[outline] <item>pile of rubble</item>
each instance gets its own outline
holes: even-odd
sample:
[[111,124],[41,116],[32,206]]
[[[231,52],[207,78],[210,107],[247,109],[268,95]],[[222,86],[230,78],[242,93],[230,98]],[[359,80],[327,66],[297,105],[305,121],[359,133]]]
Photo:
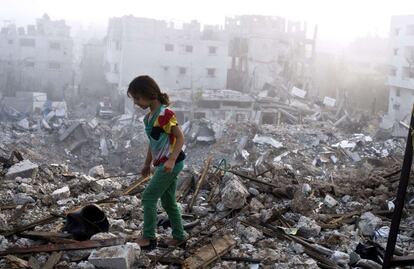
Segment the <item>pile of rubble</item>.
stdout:
[[[140,194],[149,178],[139,178],[136,174],[145,152],[142,129],[131,124],[132,120],[121,117],[111,122],[94,124],[94,121],[68,121],[54,134],[37,137],[34,132],[15,134],[14,126],[6,126],[2,140],[2,175],[0,181],[0,268],[173,268],[276,268],[380,268],[389,229],[405,142],[397,139],[380,140],[374,134],[350,133],[344,132],[320,121],[312,121],[305,125],[257,125],[250,123],[213,124],[202,120],[194,121],[183,126],[187,139],[187,164],[180,176],[177,189],[177,198],[182,211],[188,240],[186,249],[160,247],[150,252],[141,251],[133,242],[142,229],[143,219]],[[396,255],[413,254],[414,188],[408,187],[406,214],[402,220]],[[160,207],[157,232],[160,239],[169,236],[171,231],[167,217]],[[51,159],[50,151],[63,149],[63,159]],[[110,157],[115,151],[123,158],[118,168]],[[43,140],[44,150],[31,145],[31,140]],[[90,158],[78,171],[71,164],[79,161]],[[47,145],[47,139],[55,141]],[[130,161],[134,163],[129,166],[124,165]]]

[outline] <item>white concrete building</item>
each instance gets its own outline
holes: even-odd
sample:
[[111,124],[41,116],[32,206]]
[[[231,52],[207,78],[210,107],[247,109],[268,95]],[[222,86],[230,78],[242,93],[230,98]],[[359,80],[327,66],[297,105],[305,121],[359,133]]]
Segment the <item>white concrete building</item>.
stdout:
[[64,89],[73,83],[72,56],[72,50],[73,44],[70,34],[70,27],[62,20],[53,21],[46,14],[43,17],[36,20],[36,25],[28,25],[27,28],[19,27],[11,23],[2,28],[0,32],[0,90],[7,95],[12,96],[17,91],[28,91],[47,92],[49,97],[53,99],[61,99],[64,93]]
[[145,74],[152,76],[163,90],[188,89],[225,89],[226,81],[228,62],[228,49],[223,30],[216,26],[201,26],[199,22],[184,23],[181,29],[176,28],[173,24],[158,20],[145,18],[139,18],[131,16],[122,16],[124,17],[110,18],[106,40],[105,60],[106,78],[108,82],[112,84],[115,89],[125,89],[134,77]]
[[402,120],[410,115],[414,101],[414,15],[407,15],[405,16],[393,16],[391,22],[390,40],[391,56],[390,64],[391,64],[389,77],[388,80],[390,92],[389,93],[388,117],[393,120]]
[[243,16],[226,17],[225,24],[225,30],[230,39],[229,46],[229,54],[231,57],[231,63],[228,74],[227,81],[227,88],[239,91],[247,92],[251,91],[256,92],[262,90],[267,83],[279,85],[289,82],[301,88],[308,90],[311,88],[310,81],[314,56],[316,33],[316,27],[313,38],[307,38],[307,23],[295,22],[279,17],[252,15],[241,15]]

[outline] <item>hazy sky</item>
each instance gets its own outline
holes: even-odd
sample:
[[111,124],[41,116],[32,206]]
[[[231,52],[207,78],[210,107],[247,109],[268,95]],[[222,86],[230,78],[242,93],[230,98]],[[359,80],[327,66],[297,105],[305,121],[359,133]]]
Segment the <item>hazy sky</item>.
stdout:
[[391,15],[399,15],[414,14],[414,0],[394,0],[390,1],[372,0],[278,0],[256,0],[252,1],[234,0],[138,0],[0,0],[0,21],[12,20],[19,24],[33,23],[35,18],[39,17],[46,12],[54,19],[64,19],[68,21],[79,21],[87,25],[91,23],[105,25],[109,17],[126,15],[131,14],[137,16],[164,19],[174,19],[180,21],[198,20],[202,23],[213,24],[224,24],[224,16],[230,16],[240,14],[259,14],[280,16],[293,19],[306,20],[311,25],[317,23],[319,27],[319,39],[346,43],[358,36],[362,36],[368,33],[384,36],[388,35],[390,19]]

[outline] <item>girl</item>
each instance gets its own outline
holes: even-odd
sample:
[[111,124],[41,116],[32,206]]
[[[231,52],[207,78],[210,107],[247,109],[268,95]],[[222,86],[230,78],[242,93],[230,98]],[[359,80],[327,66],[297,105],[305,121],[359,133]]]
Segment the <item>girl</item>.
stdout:
[[138,76],[129,85],[127,93],[129,97],[133,99],[134,103],[143,109],[149,108],[150,112],[144,117],[145,131],[149,139],[149,145],[145,162],[141,172],[143,176],[149,176],[151,168],[151,161],[155,168],[154,174],[149,182],[142,195],[142,203],[144,210],[144,223],[143,234],[136,242],[144,249],[150,250],[155,248],[157,244],[155,233],[157,218],[157,203],[160,198],[163,207],[167,213],[172,227],[172,238],[165,241],[166,244],[172,246],[183,246],[185,241],[182,219],[176,201],[176,190],[177,176],[183,168],[184,164],[185,155],[182,150],[184,143],[184,136],[179,126],[174,112],[168,107],[169,103],[169,98],[167,94],[161,92],[156,82],[150,76]]

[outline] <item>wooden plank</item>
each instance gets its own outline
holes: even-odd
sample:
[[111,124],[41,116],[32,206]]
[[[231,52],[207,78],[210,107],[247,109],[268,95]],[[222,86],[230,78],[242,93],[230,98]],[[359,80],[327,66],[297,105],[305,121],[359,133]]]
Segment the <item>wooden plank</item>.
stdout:
[[35,257],[31,256],[29,259],[29,262],[28,263],[30,268],[33,269],[41,269],[41,265],[40,263]]
[[5,255],[5,260],[6,260],[9,267],[7,268],[30,268],[28,263],[27,261],[12,255],[7,255],[6,257]]
[[235,246],[236,242],[234,239],[227,235],[223,236],[214,240],[210,243],[198,249],[195,254],[184,260],[183,267],[181,268],[188,269],[205,268],[210,264],[229,251]]
[[74,243],[54,244],[39,245],[35,246],[25,247],[21,247],[9,248],[4,251],[0,251],[0,256],[3,256],[11,254],[23,254],[45,252],[53,252],[57,251],[70,250],[89,249],[109,246],[125,244],[125,240],[122,238],[110,238],[112,239],[92,240],[88,240]]
[[135,182],[128,187],[128,188],[123,191],[123,195],[128,195],[133,193],[133,191],[144,183],[148,181],[151,177],[151,175],[148,176],[139,178],[136,182]]
[[53,269],[55,265],[59,262],[62,256],[62,251],[58,252],[53,252],[51,256],[49,258],[45,264],[42,268],[43,269]]
[[186,209],[187,212],[191,212],[196,199],[200,189],[206,177],[208,170],[209,170],[212,159],[212,156],[209,156],[208,158],[202,174],[199,179],[197,183],[196,189],[193,195],[191,200]]
[[50,223],[58,219],[60,217],[56,216],[50,215],[42,219],[38,220],[35,221],[26,225],[21,226],[17,227],[14,229],[13,230],[4,232],[3,235],[7,237],[8,236],[10,236],[14,234],[22,232],[35,227],[39,225],[42,225]]

